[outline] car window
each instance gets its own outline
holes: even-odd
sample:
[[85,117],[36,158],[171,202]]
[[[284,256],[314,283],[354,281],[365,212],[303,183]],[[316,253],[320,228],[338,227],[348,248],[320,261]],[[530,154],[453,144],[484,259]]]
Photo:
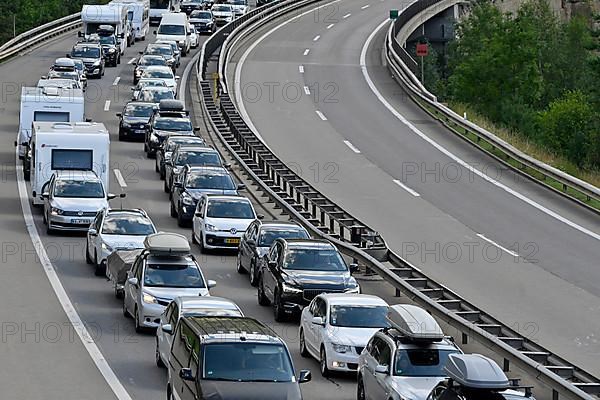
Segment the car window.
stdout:
[[201,173],[191,172],[193,173],[188,174],[185,185],[186,188],[195,189],[205,189],[228,190],[235,190],[236,186],[230,176],[226,174],[222,175],[208,175]]
[[182,366],[187,367],[190,359],[191,351],[195,343],[196,338],[192,330],[184,322],[178,325],[175,337],[175,341],[172,348],[172,354],[174,357]]
[[166,323],[170,323],[172,317],[173,309],[175,302],[171,302],[167,307],[164,312],[165,319]]
[[317,298],[316,300],[315,307],[315,312],[313,315],[316,317],[325,317],[326,311],[326,305],[325,301],[321,298]]
[[[179,153],[174,163],[179,166],[183,165],[188,164],[196,166],[221,166],[221,160],[218,154],[214,152],[206,151],[187,150]],[[191,124],[189,124],[189,130],[193,130]]]
[[124,112],[124,115],[135,117],[151,117],[154,111],[155,107],[152,105],[137,105],[133,103],[127,105]]
[[102,229],[103,234],[121,235],[144,236],[155,233],[154,227],[149,219],[140,215],[111,215],[109,214],[105,220]]
[[104,211],[102,210],[100,210],[96,216],[96,217],[93,224],[97,232],[99,232],[101,228]]
[[172,308],[171,313],[169,320],[169,322],[173,328],[176,324],[179,316],[179,309],[177,303],[173,302],[171,304]]
[[329,323],[333,326],[355,328],[385,328],[391,326],[387,320],[388,306],[363,306],[341,305],[334,305],[330,307],[330,312]]
[[153,124],[153,128],[158,130],[179,131],[192,131],[192,126],[190,121],[186,119],[161,118],[160,118],[156,118]]
[[338,251],[334,249],[322,249],[300,248],[290,248],[286,254],[283,266],[284,269],[295,270],[307,270],[330,271],[346,271],[347,267]]
[[208,203],[207,212],[207,216],[213,218],[242,219],[254,219],[255,215],[250,202],[246,200],[213,200]]
[[263,247],[267,247],[271,245],[277,238],[292,239],[308,239],[309,237],[305,230],[297,228],[290,229],[282,228],[264,228],[261,232],[260,237],[258,242],[258,246]]
[[456,354],[458,350],[420,349],[398,349],[396,352],[393,374],[398,376],[421,377],[437,376],[441,377],[446,376],[444,368],[450,354]]
[[375,357],[376,361],[377,359],[378,364],[390,367],[391,357],[391,350],[389,344],[383,340],[381,340],[376,344],[377,348],[376,350],[377,354]]
[[276,244],[274,247],[273,245],[269,253],[269,260],[271,261],[278,262],[279,258],[279,252],[278,250],[279,244]]
[[161,264],[153,263],[147,265],[144,277],[144,286],[151,287],[189,288],[205,288],[206,286],[198,268],[197,267],[184,264]]
[[104,191],[101,182],[97,181],[67,180],[62,179],[55,182],[53,196],[55,197],[66,198],[104,198]]

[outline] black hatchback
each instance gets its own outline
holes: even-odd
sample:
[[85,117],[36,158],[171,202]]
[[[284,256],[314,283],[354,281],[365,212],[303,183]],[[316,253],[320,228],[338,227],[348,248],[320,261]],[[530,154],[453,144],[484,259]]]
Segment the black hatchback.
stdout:
[[149,121],[157,107],[155,103],[135,102],[130,102],[125,105],[122,113],[117,113],[116,116],[120,119],[119,126],[119,141],[130,140],[136,140],[140,141],[144,139],[150,127]]

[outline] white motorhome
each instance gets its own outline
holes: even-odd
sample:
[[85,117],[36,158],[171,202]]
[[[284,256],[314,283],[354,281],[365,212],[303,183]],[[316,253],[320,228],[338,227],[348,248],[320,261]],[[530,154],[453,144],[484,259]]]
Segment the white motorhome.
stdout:
[[35,206],[43,204],[40,191],[56,170],[63,170],[94,171],[102,181],[107,191],[109,182],[109,160],[110,142],[109,133],[104,124],[91,122],[33,122],[31,145],[31,181],[32,201]]
[[23,159],[31,134],[32,124],[37,121],[64,122],[79,122],[84,121],[84,97],[82,89],[71,89],[47,86],[45,87],[22,87],[19,120],[19,130],[17,142],[19,153],[19,158]]
[[150,25],[159,25],[161,21],[164,14],[172,12],[180,12],[180,0],[150,0]]
[[82,35],[85,39],[89,39],[90,35],[98,32],[100,25],[109,25],[113,27],[115,31],[114,33],[117,38],[122,55],[127,45],[127,37],[129,36],[130,24],[128,20],[128,12],[127,8],[121,5],[83,5],[81,14],[81,18],[83,26],[83,30]]
[[181,55],[184,56],[190,51],[191,44],[190,35],[190,24],[187,15],[181,12],[169,13],[164,14],[161,21],[158,29],[156,32],[156,40],[166,40],[175,41],[181,50]]
[[114,0],[109,3],[111,5],[119,5],[125,7],[127,10],[127,16],[133,30],[134,36],[136,40],[144,40],[149,31],[149,24],[150,0]]

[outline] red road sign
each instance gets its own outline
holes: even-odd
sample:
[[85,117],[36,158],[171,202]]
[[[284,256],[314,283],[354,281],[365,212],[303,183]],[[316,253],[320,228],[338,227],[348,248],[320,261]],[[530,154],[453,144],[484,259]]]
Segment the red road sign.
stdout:
[[428,55],[428,46],[429,45],[425,44],[418,43],[416,46],[416,55],[422,57],[423,57]]

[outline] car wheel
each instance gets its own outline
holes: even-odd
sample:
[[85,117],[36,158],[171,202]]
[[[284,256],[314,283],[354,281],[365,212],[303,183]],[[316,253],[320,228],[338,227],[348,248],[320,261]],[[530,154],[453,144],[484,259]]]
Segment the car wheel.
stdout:
[[165,180],[165,172],[164,168],[160,168],[159,174],[160,172],[160,178],[161,180]]
[[321,347],[320,356],[320,370],[322,377],[326,377],[330,376],[330,370],[328,369],[326,352],[324,347]]
[[30,170],[24,170],[23,172],[24,176],[24,180],[26,181],[30,181]]
[[47,222],[46,231],[47,235],[51,235],[55,232],[53,231],[55,230],[51,229],[49,221]]
[[131,315],[127,309],[125,301],[126,299],[124,295],[123,297],[123,301],[122,310],[124,317],[129,318],[131,318]]
[[157,367],[161,368],[165,368],[165,365],[161,358],[159,348],[158,336],[156,339],[156,340],[155,359]]
[[238,254],[238,255],[236,263],[236,271],[240,274],[244,274],[246,271],[242,265],[241,261],[241,257],[239,253]]
[[123,299],[124,297],[124,293],[122,289],[118,289],[115,283],[114,289],[114,293],[116,298],[119,299]]
[[89,244],[90,243],[86,244],[86,263],[90,265],[93,263],[93,262],[89,254]]
[[170,193],[169,187],[166,178],[163,184],[163,189],[165,193]]
[[146,140],[144,143],[144,151],[146,154],[149,159],[149,149],[147,145]]
[[43,222],[44,224],[48,224],[47,214],[45,210],[44,209],[43,216]]
[[155,172],[158,172],[156,173],[160,172],[158,161],[158,159],[156,159],[155,164]]
[[99,263],[98,264],[97,259],[94,265],[95,265],[95,272],[94,270],[95,276],[99,276],[106,277],[106,269],[105,264]]
[[177,217],[178,215],[177,211],[172,201],[170,203],[170,216],[173,217]]
[[271,305],[269,300],[266,296],[264,292],[264,283],[261,275],[259,279],[259,283],[257,292],[259,305],[263,306],[267,306]]
[[364,384],[361,376],[360,375],[358,379],[357,390],[357,400],[366,400],[365,392],[364,388]]
[[305,358],[309,356],[309,354],[306,347],[305,338],[303,329],[301,329],[300,332],[299,339],[300,355]]
[[181,213],[179,209],[177,216],[177,223],[179,227],[186,227],[187,225],[187,221],[183,219],[182,212]]
[[250,284],[255,287],[258,285],[258,282],[256,270],[256,266],[254,261],[251,261],[250,267],[249,270],[249,276]]
[[276,290],[274,297],[273,307],[274,317],[275,321],[280,322],[282,322],[286,320],[286,316],[284,307],[282,303],[281,297],[278,290],[277,292]]
[[134,311],[134,315],[135,329],[136,333],[141,333],[143,332],[143,328],[140,324],[139,318],[139,314],[137,305],[136,304]]
[[202,232],[200,232],[199,235],[199,239],[198,244],[199,242],[200,253],[205,254],[207,253],[207,250],[204,245],[204,240]]

